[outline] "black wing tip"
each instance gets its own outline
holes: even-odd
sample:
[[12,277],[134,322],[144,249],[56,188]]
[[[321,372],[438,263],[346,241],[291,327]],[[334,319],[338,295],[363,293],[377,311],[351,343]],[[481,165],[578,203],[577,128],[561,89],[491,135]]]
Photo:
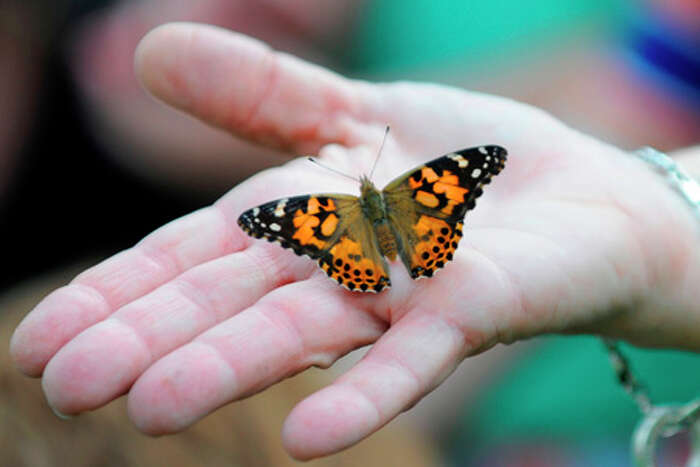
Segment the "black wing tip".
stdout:
[[264,239],[271,242],[279,241],[280,239],[258,226],[255,221],[256,217],[255,212],[256,207],[242,213],[238,218],[237,223],[242,230],[251,237],[257,239]]
[[252,220],[249,215],[249,211],[246,211],[239,216],[237,220],[237,224],[244,230],[247,232],[251,229],[252,225]]
[[498,159],[502,165],[507,158],[508,154],[507,149],[499,145],[489,144],[491,145],[487,145],[479,146],[472,148],[476,150],[485,150],[485,154],[494,157]]
[[[508,155],[508,151],[503,147],[499,145],[484,145],[486,146],[477,147],[477,150],[481,148],[485,149],[487,154],[491,156],[496,158],[497,163],[490,166],[487,172],[493,175],[498,175],[503,168],[505,167],[505,163]],[[484,182],[485,184],[491,182],[488,177]]]
[[468,148],[455,152],[458,154],[478,153],[481,157],[491,157],[496,159],[496,164],[491,166],[491,171],[496,170],[500,170],[503,168],[508,155],[508,151],[500,145],[489,144],[487,145],[481,145]]
[[247,233],[252,236],[258,230],[255,228],[254,217],[252,213],[253,209],[251,209],[244,212],[239,216],[237,220],[237,224]]

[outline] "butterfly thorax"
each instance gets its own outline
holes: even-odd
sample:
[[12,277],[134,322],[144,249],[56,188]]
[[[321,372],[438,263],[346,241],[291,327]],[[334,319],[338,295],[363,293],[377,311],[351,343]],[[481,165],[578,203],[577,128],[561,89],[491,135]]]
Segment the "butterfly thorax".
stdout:
[[397,250],[396,241],[389,224],[386,206],[382,194],[366,176],[362,176],[360,180],[361,184],[361,192],[360,201],[363,213],[366,218],[373,227],[379,246],[381,253],[392,261],[396,258]]

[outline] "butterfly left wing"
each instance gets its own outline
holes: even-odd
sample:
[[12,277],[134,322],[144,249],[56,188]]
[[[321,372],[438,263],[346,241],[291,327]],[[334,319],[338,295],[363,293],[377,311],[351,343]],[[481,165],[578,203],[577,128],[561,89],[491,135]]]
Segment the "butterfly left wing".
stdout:
[[482,193],[482,187],[490,182],[491,178],[502,170],[508,153],[503,147],[491,145],[466,149],[442,156],[399,177],[383,189],[390,224],[399,244],[399,253],[412,278],[429,277],[451,260],[462,236],[463,219],[467,211],[473,208],[476,200]]
[[328,276],[349,290],[377,292],[390,285],[387,265],[381,254],[371,226],[363,214],[357,197],[343,194],[319,194],[292,197],[269,202],[246,211],[239,217],[238,223],[244,231],[253,237],[279,243],[282,247],[291,249],[298,255],[305,255],[315,259]]

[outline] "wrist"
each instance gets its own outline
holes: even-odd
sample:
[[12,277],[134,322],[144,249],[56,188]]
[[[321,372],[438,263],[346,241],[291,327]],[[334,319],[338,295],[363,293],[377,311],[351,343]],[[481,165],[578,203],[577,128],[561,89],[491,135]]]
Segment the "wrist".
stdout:
[[[646,290],[641,295],[641,299],[616,315],[606,327],[605,334],[620,337],[644,346],[685,348],[700,351],[700,251],[700,187],[691,179],[686,178],[682,168],[677,169],[673,161],[657,154],[648,153],[637,162],[643,164],[646,172],[648,204],[641,209],[639,227],[638,238],[643,239],[640,244],[648,268]],[[684,155],[682,163],[688,162],[693,173],[700,173],[700,151],[696,150]]]

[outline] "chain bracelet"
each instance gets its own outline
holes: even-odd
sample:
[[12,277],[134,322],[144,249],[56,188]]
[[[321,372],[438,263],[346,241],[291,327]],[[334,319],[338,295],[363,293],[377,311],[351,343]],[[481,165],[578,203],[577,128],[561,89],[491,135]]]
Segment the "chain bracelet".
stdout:
[[614,370],[619,383],[636,403],[640,411],[645,415],[651,412],[652,408],[652,404],[647,389],[640,383],[632,372],[629,361],[620,350],[618,341],[608,338],[601,338],[607,350]]
[[691,177],[672,159],[667,155],[656,150],[650,147],[644,147],[634,152],[635,155],[666,173],[669,182],[697,212],[700,216],[700,185]]

